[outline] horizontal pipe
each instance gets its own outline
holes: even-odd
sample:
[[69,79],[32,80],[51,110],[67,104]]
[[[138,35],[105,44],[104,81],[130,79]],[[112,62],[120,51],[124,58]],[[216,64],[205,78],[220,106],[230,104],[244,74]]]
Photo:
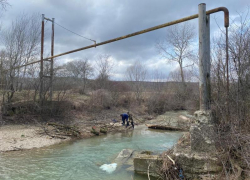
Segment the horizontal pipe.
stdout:
[[[159,29],[176,24],[190,20],[197,18],[198,18],[198,14],[194,14],[196,15],[189,16],[178,20],[173,21],[163,24],[146,29],[139,31],[123,36],[122,36],[112,39],[91,45],[87,46],[77,49],[73,50],[63,53],[53,56],[43,59],[43,60],[47,60],[65,55],[80,51],[88,49],[99,46],[113,42],[128,38],[138,35],[142,34]],[[229,26],[229,12],[227,8],[223,7],[220,7],[207,11],[206,12],[207,15],[215,13],[220,11],[224,11],[224,26],[227,27]],[[13,68],[14,69],[15,69],[30,65],[40,62],[41,60],[38,60],[24,65]]]
[[53,22],[52,21],[52,20],[48,18],[44,17],[45,20]]

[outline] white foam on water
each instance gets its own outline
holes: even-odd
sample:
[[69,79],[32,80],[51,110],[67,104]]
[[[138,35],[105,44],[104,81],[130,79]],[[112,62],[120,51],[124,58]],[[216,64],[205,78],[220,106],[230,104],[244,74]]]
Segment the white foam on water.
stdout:
[[111,173],[115,171],[117,166],[117,163],[113,163],[111,164],[102,164],[104,165],[100,166],[100,170],[101,168],[104,172],[105,171],[110,174]]

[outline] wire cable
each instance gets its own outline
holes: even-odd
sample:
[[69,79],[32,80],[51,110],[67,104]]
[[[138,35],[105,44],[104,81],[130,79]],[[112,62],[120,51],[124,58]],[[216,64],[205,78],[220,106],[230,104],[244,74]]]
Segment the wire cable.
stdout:
[[79,33],[76,33],[70,30],[55,22],[54,21],[55,24],[68,31],[83,38],[91,41],[96,43],[96,41],[91,39],[78,34]]

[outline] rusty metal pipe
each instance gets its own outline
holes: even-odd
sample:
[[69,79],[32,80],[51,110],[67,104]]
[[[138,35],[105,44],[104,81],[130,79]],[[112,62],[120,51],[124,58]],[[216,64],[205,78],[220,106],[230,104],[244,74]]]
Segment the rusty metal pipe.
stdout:
[[228,39],[228,35],[229,19],[229,12],[227,8],[223,7],[219,7],[214,9],[213,9],[206,12],[206,14],[210,14],[215,13],[221,11],[225,12],[224,13],[224,25],[226,29],[226,50],[225,48],[226,52],[226,68],[227,84],[227,98],[229,98],[229,56]]
[[222,11],[224,12],[224,25],[225,27],[229,27],[229,12],[227,8],[225,7],[220,7],[207,11],[206,12],[207,15]]
[[[91,48],[106,44],[124,39],[132,37],[138,35],[142,34],[159,29],[176,24],[190,20],[197,18],[198,18],[198,14],[194,14],[196,15],[189,16],[178,20],[173,21],[163,24],[146,29],[129,34],[128,35],[122,36],[112,39],[98,43],[96,43],[93,45],[86,46],[78,49],[73,50],[63,53],[43,59],[43,60],[47,60],[65,55]],[[228,27],[229,25],[229,13],[227,8],[223,7],[219,7],[208,11],[206,11],[206,14],[212,14],[220,11],[224,11],[224,22],[225,27]],[[13,69],[19,68],[33,64],[40,62],[42,60],[38,60],[21,66],[16,67]]]

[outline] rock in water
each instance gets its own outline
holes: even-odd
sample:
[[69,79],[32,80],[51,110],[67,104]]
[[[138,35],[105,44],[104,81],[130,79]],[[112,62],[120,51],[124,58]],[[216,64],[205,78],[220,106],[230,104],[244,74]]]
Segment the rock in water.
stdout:
[[104,165],[100,166],[100,170],[101,169],[105,171],[110,174],[111,173],[115,171],[117,166],[117,163],[114,163],[110,164],[102,164]]

